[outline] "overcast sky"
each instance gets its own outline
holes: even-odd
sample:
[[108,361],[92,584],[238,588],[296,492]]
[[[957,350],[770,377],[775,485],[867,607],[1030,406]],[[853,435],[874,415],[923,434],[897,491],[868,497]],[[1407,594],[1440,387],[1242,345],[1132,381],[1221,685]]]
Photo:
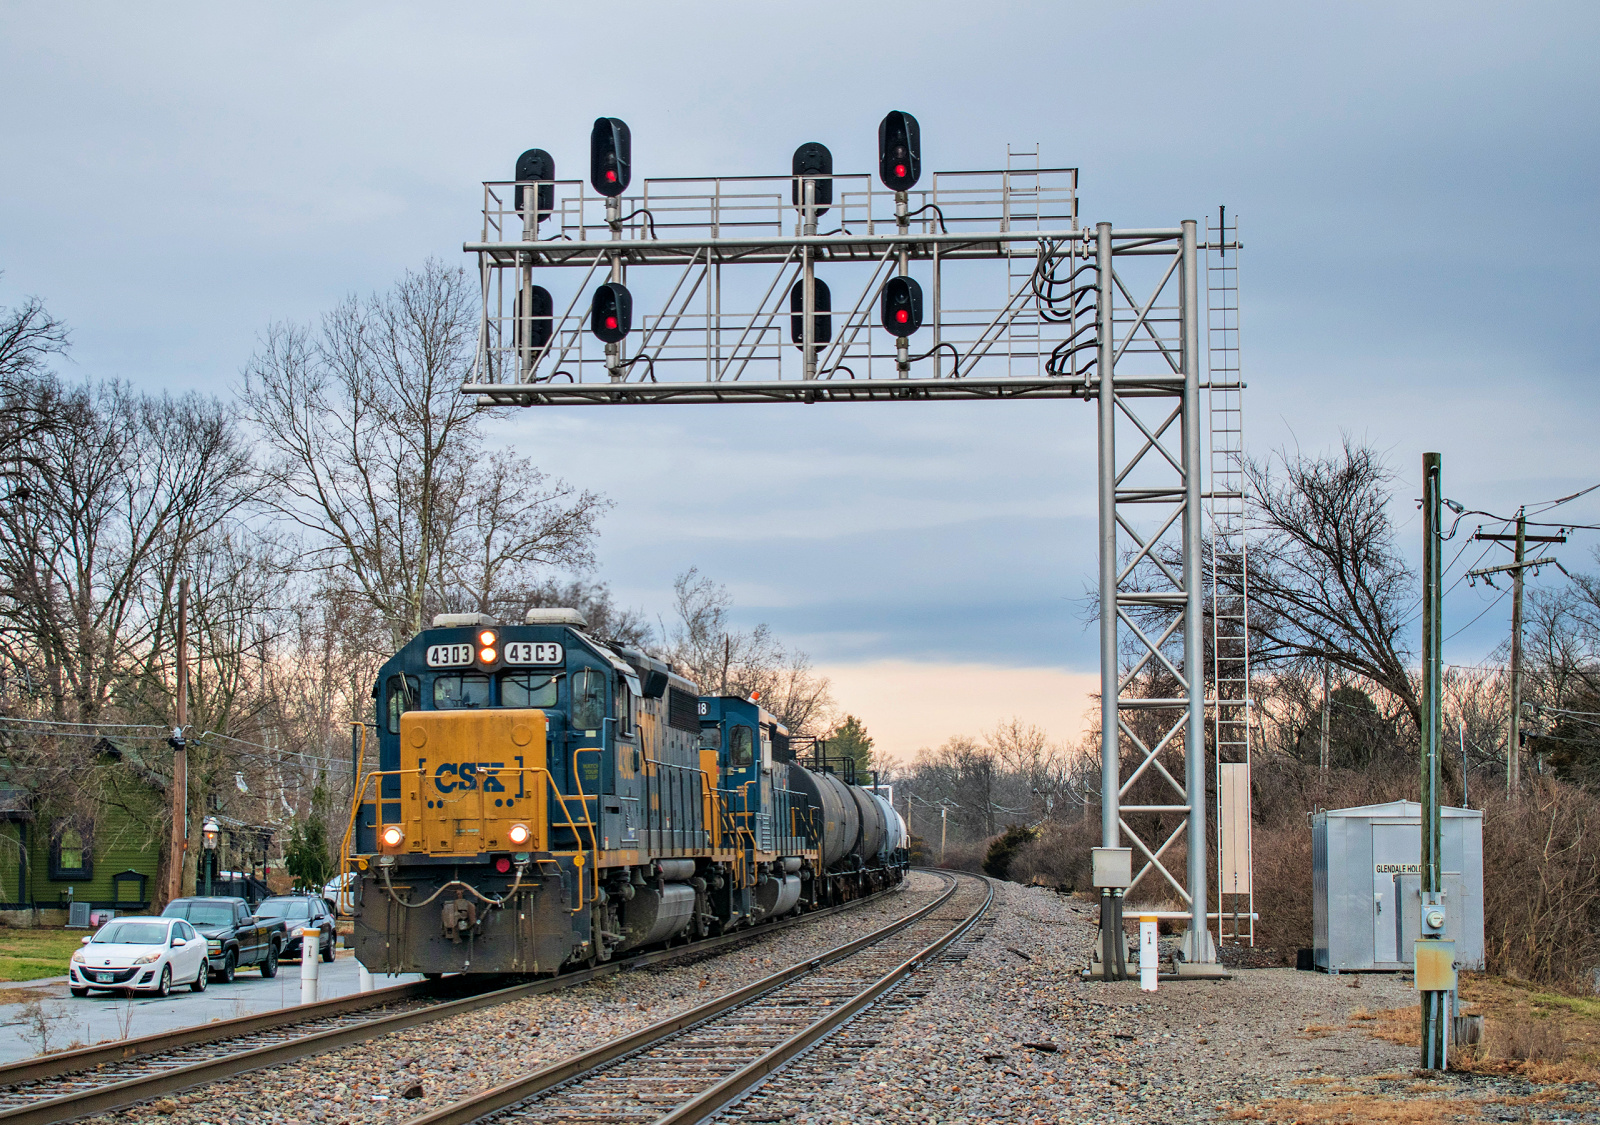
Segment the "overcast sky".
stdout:
[[[465,264],[483,179],[506,179],[520,150],[546,147],[565,176],[581,174],[593,117],[622,116],[633,128],[636,176],[783,173],[798,142],[828,143],[840,172],[870,168],[878,118],[895,107],[918,115],[929,170],[1003,166],[1007,144],[1039,145],[1044,163],[1080,167],[1083,221],[1165,226],[1227,206],[1241,218],[1246,432],[1251,450],[1324,450],[1345,432],[1384,449],[1402,478],[1395,516],[1414,555],[1420,453],[1442,452],[1446,496],[1500,514],[1599,482],[1596,305],[1600,9],[1592,4],[1445,5],[1121,4],[634,4],[598,5],[0,5],[0,305],[36,293],[75,329],[69,374],[228,395],[266,324],[313,317],[345,294],[381,288],[431,256]],[[625,602],[664,613],[673,575],[693,564],[730,586],[744,623],[767,620],[835,677],[839,700],[900,753],[1016,714],[1076,740],[1096,653],[1078,603],[1094,577],[1094,410],[1080,402],[1030,404],[509,410],[496,431],[553,472],[615,499],[600,548],[602,572]],[[1510,600],[1461,582],[1446,602],[1447,660],[1482,662],[1506,636]],[[1594,533],[1582,532],[1560,557],[1593,568]],[[1560,517],[1600,523],[1600,492]]]

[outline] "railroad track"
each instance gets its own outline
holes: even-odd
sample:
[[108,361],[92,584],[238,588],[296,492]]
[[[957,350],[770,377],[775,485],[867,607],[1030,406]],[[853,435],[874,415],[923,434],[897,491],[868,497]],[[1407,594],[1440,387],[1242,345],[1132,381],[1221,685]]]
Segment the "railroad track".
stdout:
[[874,896],[730,934],[614,961],[587,969],[499,988],[474,988],[458,978],[413,983],[109,1044],[53,1054],[0,1067],[0,1125],[50,1125],[121,1108],[249,1071],[278,1065],[415,1026],[528,997],[559,991],[621,972],[660,964],[693,960],[871,902],[883,901],[883,896]]
[[941,874],[950,884],[942,897],[897,922],[691,1010],[410,1121],[406,1125],[522,1125],[580,1121],[588,1125],[687,1125],[717,1117],[769,1078],[904,985],[916,969],[933,964],[983,917],[993,897],[992,885],[978,876]]

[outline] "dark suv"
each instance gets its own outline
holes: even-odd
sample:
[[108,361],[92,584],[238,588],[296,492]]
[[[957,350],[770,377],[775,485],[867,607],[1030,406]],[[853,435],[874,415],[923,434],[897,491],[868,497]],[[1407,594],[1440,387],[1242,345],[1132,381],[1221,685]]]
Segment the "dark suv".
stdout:
[[264,900],[255,908],[261,921],[282,921],[288,926],[282,956],[289,958],[302,957],[302,929],[310,927],[319,929],[318,953],[323,962],[334,962],[336,943],[336,921],[330,913],[326,901],[319,895],[311,894],[276,895]]
[[162,916],[186,919],[206,940],[209,965],[213,978],[223,982],[232,982],[236,969],[248,965],[258,965],[263,977],[274,978],[287,934],[283,921],[256,917],[244,899],[224,896],[206,896],[175,899],[162,911]]

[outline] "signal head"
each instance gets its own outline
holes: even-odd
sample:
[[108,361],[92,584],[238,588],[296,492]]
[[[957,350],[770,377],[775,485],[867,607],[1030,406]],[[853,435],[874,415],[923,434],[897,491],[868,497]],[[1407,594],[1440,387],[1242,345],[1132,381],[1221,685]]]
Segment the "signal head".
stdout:
[[879,125],[879,176],[885,186],[895,191],[908,191],[920,179],[920,129],[915,117],[902,111],[891,111]]
[[[828,344],[831,340],[831,296],[828,286],[819,278],[814,278],[814,345]],[[799,279],[792,287],[790,296],[791,314],[791,339],[793,344],[804,347],[804,281]]]
[[627,188],[631,180],[631,133],[626,123],[616,118],[597,118],[594,124],[591,136],[591,155],[590,183],[599,194],[610,197],[620,196]]
[[[515,208],[519,214],[525,214],[524,194],[528,189],[524,184],[529,181],[553,181],[555,177],[555,164],[552,156],[543,149],[534,148],[526,151],[518,157],[513,178],[520,183],[515,190]],[[554,210],[554,183],[543,182],[537,187],[535,223],[542,222]]]
[[796,148],[792,160],[792,201],[795,206],[803,204],[802,183],[804,179],[815,179],[815,184],[813,200],[818,205],[815,214],[820,217],[828,209],[826,205],[832,202],[832,181],[833,163],[830,149],[817,142],[808,142]]
[[922,320],[922,292],[919,284],[911,277],[897,276],[887,282],[882,291],[880,309],[882,327],[892,335],[898,337],[909,337],[921,328]]
[[591,303],[590,328],[595,336],[605,343],[617,343],[625,339],[631,329],[631,295],[625,285],[609,282],[597,287]]
[[553,299],[549,291],[541,286],[534,285],[518,292],[513,305],[513,346],[519,350],[524,348],[539,349],[547,345],[552,335],[553,315]]

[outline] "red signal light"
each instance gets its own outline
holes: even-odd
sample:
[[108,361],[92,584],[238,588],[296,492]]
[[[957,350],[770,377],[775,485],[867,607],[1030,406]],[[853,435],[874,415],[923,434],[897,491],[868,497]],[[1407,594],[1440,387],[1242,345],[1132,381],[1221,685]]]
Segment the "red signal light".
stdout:
[[605,319],[605,324],[608,329],[616,329],[618,326],[618,319],[614,316],[607,316]]
[[907,310],[903,309],[900,309],[895,312],[896,321],[901,324],[909,323],[909,314]]
[[895,167],[895,175],[898,177],[902,177],[906,176],[907,172],[906,166],[903,164],[897,164]]
[[617,173],[613,170],[608,169],[605,173],[605,178],[608,183],[613,183],[617,182]]
[[511,867],[511,862],[509,858],[505,856],[499,856],[494,862],[494,867],[497,873],[501,874],[505,874],[509,872]]

